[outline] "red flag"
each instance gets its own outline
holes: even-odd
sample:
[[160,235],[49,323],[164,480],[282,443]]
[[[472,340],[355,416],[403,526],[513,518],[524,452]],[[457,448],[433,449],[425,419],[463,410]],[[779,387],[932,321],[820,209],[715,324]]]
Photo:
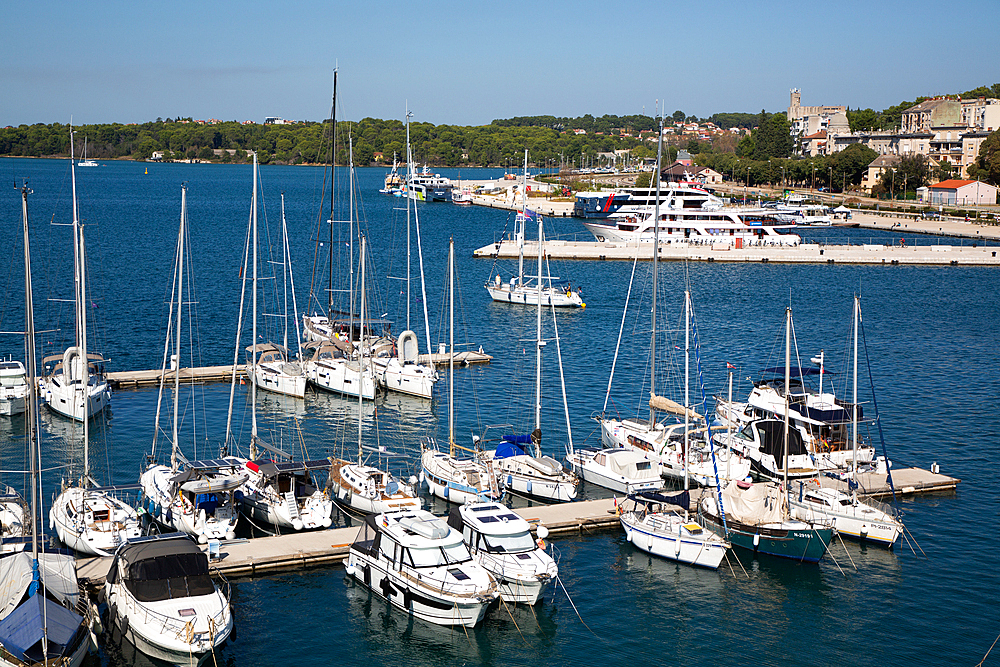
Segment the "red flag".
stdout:
[[727,369],[735,369],[736,367],[730,363],[728,361],[727,363]]

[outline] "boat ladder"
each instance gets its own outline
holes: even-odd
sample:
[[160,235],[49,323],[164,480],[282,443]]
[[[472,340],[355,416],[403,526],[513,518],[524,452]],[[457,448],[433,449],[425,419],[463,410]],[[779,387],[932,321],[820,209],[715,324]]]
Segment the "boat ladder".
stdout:
[[300,518],[297,502],[294,491],[289,491],[284,494],[286,508],[289,515],[292,520]]

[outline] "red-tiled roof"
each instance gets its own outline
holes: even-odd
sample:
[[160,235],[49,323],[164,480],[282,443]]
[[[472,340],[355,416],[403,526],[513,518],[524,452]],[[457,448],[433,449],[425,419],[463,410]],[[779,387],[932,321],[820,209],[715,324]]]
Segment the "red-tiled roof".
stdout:
[[973,180],[957,180],[953,179],[940,182],[939,183],[928,186],[933,189],[957,189],[976,182]]
[[827,138],[827,133],[825,130],[821,130],[813,134],[803,138],[806,139],[823,139]]

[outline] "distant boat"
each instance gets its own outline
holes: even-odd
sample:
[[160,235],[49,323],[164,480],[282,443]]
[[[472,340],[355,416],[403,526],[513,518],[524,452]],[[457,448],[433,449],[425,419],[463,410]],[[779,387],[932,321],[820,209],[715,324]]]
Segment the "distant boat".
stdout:
[[83,155],[83,159],[77,163],[77,166],[82,167],[97,167],[101,165],[97,162],[87,158],[87,138],[85,135],[85,143]]

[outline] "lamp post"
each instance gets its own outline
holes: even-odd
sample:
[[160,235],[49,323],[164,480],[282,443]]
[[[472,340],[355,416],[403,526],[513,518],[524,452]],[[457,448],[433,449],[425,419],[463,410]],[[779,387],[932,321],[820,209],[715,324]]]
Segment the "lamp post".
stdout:
[[892,168],[891,186],[891,190],[890,194],[893,201],[895,200],[894,183],[894,179],[896,171],[896,169]]
[[812,176],[811,191],[815,191],[815,176],[817,167],[813,164],[812,171]]
[[785,186],[785,167],[783,166],[781,167],[782,173],[782,180],[781,185],[783,189]]
[[747,191],[750,175],[751,166],[747,166],[747,177],[745,182],[744,193],[744,206],[747,202]]
[[829,176],[828,188],[832,191],[832,166],[830,166],[829,168],[828,166]]

